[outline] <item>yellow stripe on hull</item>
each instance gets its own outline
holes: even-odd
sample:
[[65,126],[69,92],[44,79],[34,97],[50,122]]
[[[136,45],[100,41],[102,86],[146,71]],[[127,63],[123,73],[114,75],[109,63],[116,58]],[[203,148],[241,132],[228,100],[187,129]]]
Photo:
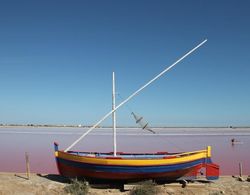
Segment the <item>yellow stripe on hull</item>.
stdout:
[[206,149],[208,150],[203,150],[191,152],[181,153],[177,155],[173,155],[171,156],[176,158],[165,158],[149,159],[146,158],[142,159],[134,159],[130,158],[130,159],[126,158],[118,159],[109,159],[97,156],[93,157],[84,156],[80,156],[73,154],[65,153],[67,152],[57,151],[55,152],[55,156],[66,160],[91,164],[106,165],[129,166],[143,166],[166,165],[177,164],[198,160],[204,158],[211,157],[211,148],[210,146]]

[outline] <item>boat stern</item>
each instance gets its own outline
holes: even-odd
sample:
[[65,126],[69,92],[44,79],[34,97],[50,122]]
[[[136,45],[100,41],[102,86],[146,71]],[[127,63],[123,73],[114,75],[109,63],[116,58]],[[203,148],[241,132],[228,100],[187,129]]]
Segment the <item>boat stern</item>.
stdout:
[[194,167],[194,168],[183,177],[182,176],[181,180],[183,179],[188,180],[192,180],[197,179],[198,176],[205,176],[207,180],[214,180],[219,179],[219,165],[213,163],[211,157],[212,159],[211,150],[211,146],[207,146],[207,147],[204,151],[203,149],[204,155],[203,162]]
[[206,178],[209,180],[215,180],[219,178],[219,165],[213,163],[211,159],[211,146],[208,146],[207,149],[207,156],[206,161],[203,166],[205,167],[206,171]]

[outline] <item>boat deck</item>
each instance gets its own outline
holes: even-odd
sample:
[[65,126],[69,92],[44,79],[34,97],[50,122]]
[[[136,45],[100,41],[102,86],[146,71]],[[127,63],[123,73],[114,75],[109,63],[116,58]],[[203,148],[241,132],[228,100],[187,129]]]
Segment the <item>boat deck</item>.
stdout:
[[113,152],[108,153],[86,152],[82,152],[68,151],[68,153],[79,156],[93,157],[106,158],[111,158],[134,159],[155,159],[170,158],[174,158],[178,156],[182,153],[170,153],[166,152],[148,153],[129,153],[117,152],[116,156],[113,155]]

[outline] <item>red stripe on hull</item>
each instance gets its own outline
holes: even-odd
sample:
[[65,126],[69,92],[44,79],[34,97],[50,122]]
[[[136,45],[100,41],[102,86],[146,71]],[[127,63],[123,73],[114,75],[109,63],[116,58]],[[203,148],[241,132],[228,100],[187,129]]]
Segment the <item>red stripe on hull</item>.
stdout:
[[191,172],[191,173],[196,172],[197,169],[200,168],[200,165],[190,168],[176,171],[159,173],[123,173],[103,172],[91,171],[91,170],[80,168],[69,166],[62,163],[57,163],[59,172],[62,175],[68,177],[83,177],[87,179],[93,179],[114,180],[127,180],[125,181],[133,180],[154,179],[175,180],[184,176]]

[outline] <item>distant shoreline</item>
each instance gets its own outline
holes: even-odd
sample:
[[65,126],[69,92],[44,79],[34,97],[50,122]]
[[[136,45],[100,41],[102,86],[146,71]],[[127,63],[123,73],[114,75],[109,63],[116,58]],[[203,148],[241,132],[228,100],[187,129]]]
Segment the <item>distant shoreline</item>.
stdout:
[[[62,127],[71,128],[90,128],[93,126],[91,125],[55,125],[47,124],[43,125],[39,124],[0,124],[0,128],[3,127],[55,127],[64,128]],[[250,124],[249,126],[161,126],[149,127],[154,129],[158,129],[165,128],[163,129],[174,128],[190,128],[194,129],[203,128],[211,129],[218,128],[229,129],[246,128],[250,128]],[[117,128],[139,128],[141,127],[135,126],[117,126]],[[95,127],[98,128],[112,128],[112,126],[98,126],[100,127]]]

